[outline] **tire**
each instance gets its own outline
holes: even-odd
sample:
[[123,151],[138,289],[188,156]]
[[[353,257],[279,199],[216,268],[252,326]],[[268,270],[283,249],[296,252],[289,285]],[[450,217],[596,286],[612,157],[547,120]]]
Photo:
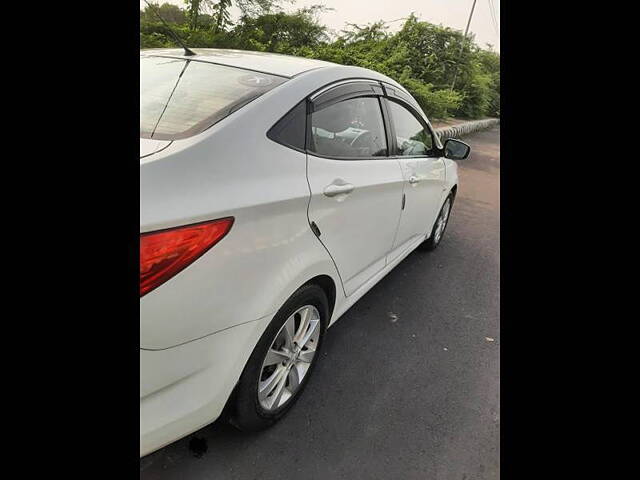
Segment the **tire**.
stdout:
[[[435,250],[442,240],[447,228],[454,199],[454,194],[450,193],[444,202],[433,226],[430,237],[421,244],[419,248],[425,251],[431,251]],[[439,223],[447,207],[448,204],[448,212],[446,216],[445,222],[439,234],[438,233]]]
[[[233,406],[229,422],[241,431],[258,431],[270,427],[286,414],[301,395],[321,355],[321,348],[328,322],[328,314],[329,310],[327,296],[318,285],[306,285],[297,290],[278,311],[258,342],[247,363],[234,392]],[[302,325],[303,314],[308,323],[306,331]],[[296,326],[292,336],[289,328],[292,324]],[[303,343],[306,337],[306,343],[300,348],[296,343]],[[262,388],[262,396],[259,391],[259,383]],[[270,396],[265,396],[268,391],[272,392]],[[267,365],[276,360],[280,362]],[[283,352],[289,352],[287,358]]]

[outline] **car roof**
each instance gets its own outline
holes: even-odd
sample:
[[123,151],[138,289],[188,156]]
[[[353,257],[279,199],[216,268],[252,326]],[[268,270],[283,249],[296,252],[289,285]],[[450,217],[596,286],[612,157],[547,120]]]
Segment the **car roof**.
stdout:
[[327,67],[335,67],[340,65],[334,63],[312,59],[265,52],[261,52],[226,49],[196,48],[190,49],[197,55],[185,56],[184,49],[153,49],[141,50],[141,56],[165,56],[182,58],[241,68],[272,74],[289,78],[307,71]]

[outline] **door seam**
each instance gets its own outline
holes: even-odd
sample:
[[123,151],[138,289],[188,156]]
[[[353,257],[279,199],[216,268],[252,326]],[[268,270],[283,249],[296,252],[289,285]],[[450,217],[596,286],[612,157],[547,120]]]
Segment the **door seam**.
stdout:
[[[405,202],[404,209],[401,209],[398,218],[396,227],[392,243],[389,249],[385,255],[385,268],[388,264],[388,258],[390,254],[394,251],[394,248],[402,218],[403,213],[406,209],[406,200]],[[397,165],[400,170],[402,181],[402,195],[405,195],[405,190],[407,181],[406,181],[403,168],[398,159],[397,158],[393,160],[395,160]],[[401,199],[402,202],[402,196]]]
[[[309,193],[306,216],[307,216],[308,225],[313,234],[313,229],[311,225],[312,220],[310,218],[310,204],[312,200],[313,193],[310,184],[308,171],[309,165],[309,156],[305,152],[305,173],[306,181]],[[326,246],[322,241],[319,236],[314,234],[314,238],[316,238],[322,246],[329,256],[334,266],[341,283],[342,291],[347,298],[347,296],[343,279],[335,261],[335,260]]]

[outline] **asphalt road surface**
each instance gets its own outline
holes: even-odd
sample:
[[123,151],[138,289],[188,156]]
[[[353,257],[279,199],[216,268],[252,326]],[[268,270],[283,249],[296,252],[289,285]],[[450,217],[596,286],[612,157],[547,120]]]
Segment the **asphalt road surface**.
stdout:
[[[140,479],[307,479],[444,479],[467,480],[499,478],[499,346],[500,191],[499,127],[463,138],[472,146],[472,156],[459,164],[460,186],[448,229],[440,246],[433,253],[413,252],[369,292],[330,329],[325,339],[324,354],[300,400],[283,420],[268,431],[246,435],[225,424],[216,423],[140,460]],[[206,453],[189,447],[201,448],[206,445]]]

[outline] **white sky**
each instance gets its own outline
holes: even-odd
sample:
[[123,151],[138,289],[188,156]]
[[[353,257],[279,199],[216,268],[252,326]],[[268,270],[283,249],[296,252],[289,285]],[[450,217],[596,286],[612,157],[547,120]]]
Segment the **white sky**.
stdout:
[[[413,11],[422,20],[464,31],[473,0],[296,0],[293,4],[286,1],[281,2],[285,11],[292,11],[300,7],[318,4],[322,4],[335,10],[319,14],[320,21],[329,28],[338,32],[345,27],[346,23],[366,24],[381,20],[390,21],[406,17]],[[486,49],[486,43],[491,43],[496,51],[500,52],[500,38],[493,25],[490,9],[493,4],[498,30],[500,23],[500,0],[477,0],[469,31],[474,33],[476,43]],[[171,3],[184,7],[184,0],[155,0],[161,4],[166,2]],[[402,20],[390,24],[390,32],[396,31],[402,24]],[[141,0],[139,5],[144,9],[145,3]]]

